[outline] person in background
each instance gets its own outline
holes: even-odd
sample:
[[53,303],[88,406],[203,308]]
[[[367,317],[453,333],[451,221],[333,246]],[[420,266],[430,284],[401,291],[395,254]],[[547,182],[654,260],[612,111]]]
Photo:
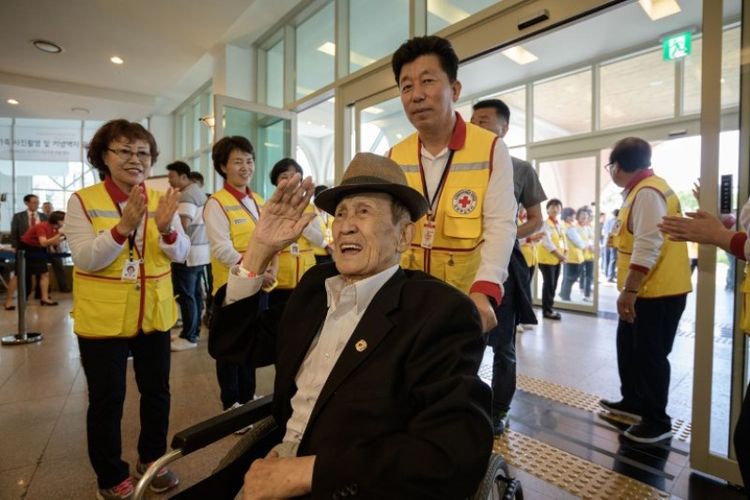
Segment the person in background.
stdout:
[[48,218],[54,210],[52,202],[46,201],[42,204],[42,211],[45,215]]
[[554,198],[547,201],[546,208],[548,217],[543,226],[543,237],[538,248],[538,265],[543,278],[542,306],[544,319],[560,320],[562,315],[553,308],[561,265],[566,262],[566,246],[564,233],[558,218],[563,208],[560,200]]
[[[313,246],[316,262],[316,264],[326,263],[332,261],[333,248],[332,227],[333,218],[334,217],[324,211],[320,211],[317,207],[314,207],[321,224],[321,229],[324,234],[324,246]],[[315,187],[314,196],[316,197],[328,187],[324,185],[318,185]]]
[[[14,251],[18,251],[21,247],[21,238],[29,228],[35,225],[39,222],[47,219],[47,217],[43,212],[39,211],[39,198],[33,194],[28,194],[24,196],[23,201],[27,208],[23,211],[14,214],[11,223],[10,242]],[[15,273],[9,279],[4,309],[7,311],[15,310],[15,306],[13,300],[18,284],[17,277]],[[26,290],[27,296],[31,291],[31,273],[26,273],[25,280]]]
[[619,401],[600,400],[600,406],[612,413],[633,418],[638,422],[624,430],[624,436],[632,441],[649,444],[670,439],[672,435],[671,419],[667,412],[670,378],[670,367],[668,356],[671,351],[679,322],[685,307],[687,295],[692,289],[688,256],[686,244],[664,237],[658,227],[664,216],[681,216],[680,200],[666,182],[651,170],[651,147],[647,141],[637,137],[627,137],[617,142],[612,149],[606,166],[614,183],[623,189],[623,202],[610,241],[617,249],[617,285],[619,293],[617,304],[619,319],[617,330],[617,356],[621,397]]
[[204,178],[200,172],[195,171],[191,171],[189,175],[190,180],[197,185],[198,185],[199,188],[203,189],[204,185]]
[[[211,264],[213,279],[212,288],[214,295],[227,281],[230,268],[242,261],[242,255],[247,247],[260,215],[260,209],[264,202],[263,198],[248,187],[255,170],[255,151],[250,141],[241,136],[230,136],[220,139],[212,148],[212,159],[215,171],[224,179],[223,188],[212,195],[204,206],[204,220],[211,251]],[[238,407],[254,398],[256,383],[255,370],[246,364],[240,364],[217,360],[216,365],[217,378],[220,389],[220,399],[224,410]],[[269,290],[275,285],[277,265],[271,264],[264,275],[264,289]],[[267,303],[267,293],[262,298]]]
[[[544,231],[540,231],[518,240],[525,262],[528,268],[528,280],[524,285],[524,289],[528,297],[532,298],[531,285],[535,271],[538,264],[538,248],[539,242],[544,238]],[[522,205],[519,210],[519,227],[526,221],[526,210]],[[534,324],[521,324],[522,330],[528,330],[533,328]]]
[[[210,259],[208,264],[204,266],[203,271],[200,276],[200,285],[202,289],[202,293],[205,297],[205,312],[203,322],[207,327],[210,323],[211,314],[213,302],[212,299],[213,295],[212,290],[212,284],[213,278],[211,269]],[[197,171],[191,171],[189,175],[191,181],[203,189],[205,184],[203,175]],[[210,197],[210,193],[205,193],[207,198]]]
[[[740,214],[740,225],[743,231],[737,232],[728,227],[725,217],[719,218],[703,210],[686,213],[686,217],[674,216],[665,216],[658,228],[673,240],[714,245],[731,254],[735,257],[746,262],[750,261],[750,242],[747,238],[750,234],[750,199],[742,208]],[[750,385],[746,390],[733,436],[733,443],[746,494],[750,491]],[[741,329],[750,337],[750,272],[746,271],[742,286],[743,304],[741,319]]]
[[616,270],[617,249],[611,245],[611,239],[613,230],[617,222],[619,214],[619,209],[614,209],[612,212],[612,217],[608,218],[605,223],[602,230],[604,243],[604,256],[605,266],[603,272],[608,282],[615,282],[617,269]]
[[[126,388],[128,361],[130,354],[140,396],[140,431],[134,475],[139,478],[152,463],[166,452],[170,407],[170,330],[176,322],[177,313],[172,284],[170,263],[185,261],[190,244],[176,215],[179,193],[170,189],[165,194],[146,187],[145,183],[158,156],[158,149],[153,135],[138,123],[120,119],[107,122],[91,138],[87,156],[89,163],[104,176],[104,181],[77,191],[69,200],[65,228],[74,263],[73,330],[77,334],[81,361],[88,385],[87,437],[89,458],[97,477],[97,498],[107,500],[131,499],[134,490],[128,463],[122,460],[121,425]],[[164,466],[151,483],[151,491],[164,492],[177,486],[179,479],[173,471]]]
[[190,239],[191,245],[186,261],[172,263],[172,275],[174,289],[181,312],[182,330],[178,337],[172,339],[171,351],[182,351],[196,347],[200,332],[203,301],[200,286],[200,276],[204,273],[204,268],[210,261],[210,249],[203,220],[203,209],[207,198],[198,185],[189,179],[190,169],[186,163],[178,161],[167,165],[168,179],[170,186],[180,192],[178,212],[182,226]]
[[572,287],[579,278],[581,273],[581,267],[584,260],[584,252],[585,242],[581,239],[580,234],[577,230],[575,220],[576,211],[570,207],[565,207],[562,212],[562,226],[565,237],[565,244],[567,251],[566,255],[566,260],[563,267],[563,279],[559,295],[562,300],[570,301]]
[[[314,205],[310,204],[307,209],[306,213],[316,214],[311,221],[305,228],[301,237],[279,253],[278,271],[276,276],[277,286],[269,295],[269,305],[282,304],[286,302],[304,274],[317,263],[313,248],[325,246],[325,239],[326,231],[322,221],[318,216]],[[272,185],[277,186],[280,181],[291,178],[297,173],[301,178],[303,174],[302,168],[293,158],[283,158],[276,163],[269,174]]]
[[583,259],[579,281],[580,289],[582,293],[584,302],[590,302],[593,283],[595,254],[594,237],[594,230],[591,225],[593,218],[592,210],[587,206],[583,206],[578,209],[576,213],[576,218],[577,224],[576,228],[582,241],[584,242]]
[[[49,254],[48,256],[49,262],[52,268],[59,291],[65,293],[69,293],[71,290],[63,263],[63,259],[58,254],[68,253],[64,249],[64,240],[59,243],[49,246],[48,249]],[[47,201],[42,204],[42,211],[48,218],[54,210],[54,208],[51,202]]]
[[49,249],[61,243],[65,236],[60,230],[65,218],[65,212],[57,211],[51,213],[49,218],[30,227],[21,238],[21,248],[26,250],[27,272],[37,277],[37,281],[41,296],[40,302],[41,306],[55,306],[59,304],[49,299],[49,273],[48,269]]

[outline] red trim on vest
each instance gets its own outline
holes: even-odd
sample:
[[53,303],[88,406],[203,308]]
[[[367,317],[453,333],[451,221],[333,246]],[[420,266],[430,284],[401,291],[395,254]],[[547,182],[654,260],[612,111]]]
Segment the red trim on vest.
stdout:
[[630,264],[629,269],[638,272],[645,274],[648,274],[651,270],[647,267],[635,264]]
[[653,169],[649,168],[641,171],[635,175],[625,187],[624,190],[625,192],[629,192],[639,183],[643,180],[654,175]]
[[747,233],[741,232],[736,232],[732,238],[730,244],[730,250],[732,254],[737,258],[742,260],[746,260],[746,257],[744,251],[745,244],[748,238]]
[[500,136],[496,136],[493,140],[491,145],[489,165],[490,177],[492,174],[494,162],[494,155],[496,143]]
[[450,141],[448,145],[448,148],[455,151],[463,148],[465,144],[466,138],[466,124],[459,112],[455,112],[456,120]]
[[[125,193],[115,184],[110,175],[105,176],[104,184],[105,188],[109,195],[115,203],[123,203],[127,201],[129,197],[129,195]],[[145,190],[145,184],[139,184],[143,186]]]
[[118,245],[123,245],[127,240],[127,236],[123,236],[116,230],[116,226],[111,227],[111,234],[116,243],[120,244]]
[[244,192],[240,191],[232,186],[228,183],[224,183],[223,187],[239,201],[241,202],[246,195],[252,197],[252,191],[246,186]]

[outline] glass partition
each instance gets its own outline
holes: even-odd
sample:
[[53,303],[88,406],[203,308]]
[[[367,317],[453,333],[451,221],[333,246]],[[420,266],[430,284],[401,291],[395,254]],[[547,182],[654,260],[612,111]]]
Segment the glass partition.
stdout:
[[333,82],[334,74],[336,47],[335,42],[334,3],[330,2],[324,7],[297,27],[296,32],[296,72],[295,95],[299,99]]
[[349,71],[353,72],[381,58],[389,55],[402,43],[409,37],[409,3],[402,0],[380,0],[376,2],[369,0],[349,0]]

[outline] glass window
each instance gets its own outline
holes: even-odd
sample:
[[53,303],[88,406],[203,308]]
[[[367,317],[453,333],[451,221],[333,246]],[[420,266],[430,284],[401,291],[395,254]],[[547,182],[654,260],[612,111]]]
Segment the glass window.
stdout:
[[[740,47],[740,27],[735,27],[724,30],[722,40],[722,60],[721,99],[722,107],[731,107],[739,105]],[[684,61],[684,85],[683,110],[684,114],[699,113],[701,108],[701,73],[702,39],[693,39],[693,52]]]
[[12,193],[14,193],[11,156],[11,128],[12,120],[9,118],[0,118],[0,194],[7,193],[7,198],[5,202],[0,202],[0,231],[6,232],[10,230],[10,224],[14,211],[14,207],[12,203]]
[[600,73],[601,90],[600,105],[600,118],[601,128],[609,128],[673,117],[674,113],[674,84],[675,62],[663,60],[661,49],[601,66]]
[[322,9],[298,26],[296,30],[296,73],[295,94],[297,98],[301,98],[329,84],[334,80],[335,47],[334,5],[331,1]]
[[265,85],[266,93],[266,104],[270,106],[281,108],[284,106],[284,41],[283,39],[266,51],[266,81]]
[[506,91],[484,97],[478,100],[493,99],[500,99],[509,107],[510,113],[510,122],[507,134],[503,139],[508,147],[518,146],[526,143],[526,134],[525,130],[526,124],[526,87],[521,87],[517,89]]
[[360,118],[361,142],[360,140],[361,151],[384,154],[393,146],[415,131],[404,113],[400,98],[397,97],[367,108],[362,111]]
[[297,119],[298,151],[302,151],[305,155],[298,155],[296,159],[302,165],[306,175],[311,175],[315,184],[333,185],[334,179],[334,99],[332,98],[299,113]]
[[349,71],[353,72],[391,53],[404,41],[408,38],[409,22],[408,2],[401,0],[382,0],[375,2],[368,0],[350,0],[349,39],[350,48],[349,61]]
[[497,0],[427,0],[427,33],[431,34],[460,21],[481,10],[495,3]]
[[591,106],[592,102],[591,73],[590,68],[580,72],[536,83],[533,87],[534,110],[533,127],[533,137],[535,141],[547,140],[591,131]]
[[201,142],[200,138],[201,132],[200,128],[201,124],[198,119],[201,117],[200,106],[200,98],[193,103],[192,109],[192,115],[190,118],[189,125],[192,132],[191,151],[199,150],[201,146]]

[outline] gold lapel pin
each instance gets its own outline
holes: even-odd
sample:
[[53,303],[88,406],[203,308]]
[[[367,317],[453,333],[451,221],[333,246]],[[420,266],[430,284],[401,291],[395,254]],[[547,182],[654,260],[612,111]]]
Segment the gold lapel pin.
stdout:
[[359,352],[362,352],[367,349],[367,343],[364,339],[360,339],[355,345],[355,349]]

